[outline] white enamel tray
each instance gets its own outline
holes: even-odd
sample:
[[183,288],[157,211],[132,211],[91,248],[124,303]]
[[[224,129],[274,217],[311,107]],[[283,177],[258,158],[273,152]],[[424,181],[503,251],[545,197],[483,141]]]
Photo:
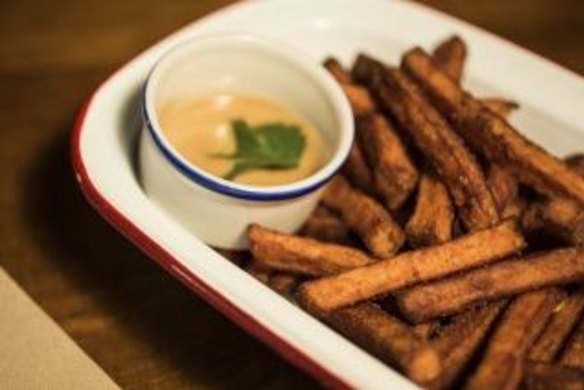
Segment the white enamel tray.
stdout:
[[412,2],[381,0],[256,0],[236,4],[195,22],[168,37],[131,61],[100,86],[80,112],[73,134],[72,151],[74,166],[79,184],[90,202],[107,220],[170,273],[251,334],[268,344],[285,358],[329,385],[336,387],[381,388],[415,388],[412,383],[243,272],[180,226],[147,198],[140,187],[134,161],[137,126],[137,95],[152,65],[163,52],[181,41],[212,32],[251,32],[287,42],[306,52],[319,62],[327,55],[335,55],[348,65],[357,51],[365,51],[396,64],[402,52],[416,43],[428,48],[453,33],[461,34],[471,48],[464,84],[479,95],[505,96],[519,101],[523,107],[512,119],[521,130],[556,154],[563,155],[584,149],[584,82],[580,77],[527,51],[463,22]]

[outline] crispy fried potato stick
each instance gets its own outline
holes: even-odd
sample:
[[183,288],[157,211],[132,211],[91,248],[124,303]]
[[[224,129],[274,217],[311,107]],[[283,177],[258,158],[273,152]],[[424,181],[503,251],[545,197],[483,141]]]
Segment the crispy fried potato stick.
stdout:
[[324,65],[340,85],[348,99],[354,114],[356,116],[371,114],[377,111],[376,103],[367,90],[367,89],[354,83],[350,75],[335,58],[331,57],[325,60]]
[[554,310],[553,315],[551,319],[540,336],[530,350],[528,355],[528,359],[533,361],[547,363],[553,362],[574,328],[584,312],[584,288],[581,287],[571,293],[569,296],[562,300]]
[[519,296],[513,301],[505,312],[493,335],[489,341],[484,355],[481,360],[475,373],[471,375],[466,385],[466,389],[515,389],[521,383],[523,361],[529,347],[542,331],[555,306],[562,296],[562,292],[554,288],[550,288],[526,293]]
[[578,153],[569,156],[566,158],[564,160],[569,167],[575,172],[582,177],[584,177],[584,154],[580,153]]
[[487,182],[495,200],[501,219],[519,219],[527,206],[526,200],[519,195],[519,187],[516,179],[502,166],[495,164],[490,164],[487,176]]
[[433,322],[428,322],[415,325],[412,328],[413,332],[419,337],[423,339],[427,339],[431,338],[437,326],[437,322],[431,321]]
[[366,89],[355,84],[350,75],[335,58],[330,57],[323,62],[325,67],[340,85],[347,97],[355,115],[359,115],[373,113],[376,109],[375,103]]
[[467,49],[465,43],[460,37],[455,35],[439,44],[435,49],[432,54],[433,59],[437,66],[455,82],[459,83],[462,76],[465,61],[467,53]]
[[370,194],[373,192],[373,179],[371,170],[367,163],[361,147],[357,139],[353,143],[353,144],[342,168],[343,173],[355,187],[364,192]]
[[478,100],[487,108],[492,112],[497,115],[503,118],[507,118],[512,112],[520,108],[520,106],[517,102],[500,98],[482,98]]
[[277,232],[260,226],[256,224],[252,224],[249,229],[250,250],[256,262],[266,268],[298,274],[313,276],[329,275],[372,263],[374,260],[361,251],[353,248],[334,244],[327,244],[311,239]]
[[[584,243],[584,209],[576,202],[566,198],[552,197],[552,198],[529,205],[522,216],[522,226],[529,235],[536,237],[551,237],[566,243],[576,245],[580,245]],[[564,160],[571,170],[580,176],[584,177],[584,154],[575,154],[568,157]]]
[[331,277],[305,283],[300,287],[298,296],[300,304],[314,312],[326,312],[368,299],[384,295],[414,284],[427,281],[492,262],[521,250],[526,245],[514,222],[506,221],[495,227],[474,233],[440,245],[403,253],[391,259],[384,260],[372,265],[363,267]]
[[435,389],[444,389],[451,388],[476,354],[483,343],[490,329],[503,311],[507,304],[507,300],[501,300],[485,306],[472,308],[454,317],[451,323],[445,327],[438,334],[431,344],[437,351],[441,359],[443,367],[441,375],[431,384],[430,388]]
[[[457,83],[459,84],[462,77],[467,51],[464,41],[459,36],[454,36],[440,43],[432,53],[432,59],[435,65]],[[491,98],[484,98],[480,99],[481,103],[499,116],[506,117],[513,111],[519,108],[519,104],[515,101],[495,97]]]
[[411,49],[403,58],[402,68],[419,83],[431,97],[441,112],[449,118],[458,132],[474,150],[485,155],[488,159],[504,166],[512,172],[519,180],[545,194],[554,194],[567,196],[584,205],[584,179],[574,172],[561,160],[553,156],[526,138],[501,117],[494,114],[469,94],[465,92],[445,74],[436,67],[429,56],[420,48]]
[[252,276],[259,281],[264,284],[268,284],[272,273],[270,269],[257,262],[252,260],[243,269]]
[[576,245],[582,245],[584,242],[584,209],[577,203],[569,199],[563,198],[552,198],[547,200],[533,203],[529,205],[523,214],[521,221],[522,227],[526,234],[537,237],[544,236],[556,238],[567,244]]
[[412,330],[419,338],[424,339],[430,339],[439,327],[439,321],[430,321],[432,322],[428,322],[415,325],[412,328]]
[[512,219],[519,220],[528,205],[528,203],[526,199],[518,195],[510,204],[509,203],[501,213],[501,219]]
[[461,312],[474,304],[516,294],[522,292],[552,285],[565,284],[575,281],[584,280],[584,250],[577,248],[567,248],[493,264],[474,270],[424,285],[414,287],[399,294],[397,302],[404,316],[412,322],[417,323]]
[[515,178],[504,168],[496,164],[490,164],[487,176],[487,182],[491,192],[495,200],[495,202],[500,213],[503,213],[506,208],[514,202],[518,195],[518,184]]
[[297,276],[292,274],[277,272],[253,260],[245,266],[244,270],[259,281],[280,294],[285,295],[290,294],[299,282]]
[[525,362],[524,367],[523,387],[528,390],[552,390],[556,389],[571,390],[584,390],[584,372],[580,370],[567,368],[562,366],[543,363]]
[[[335,58],[331,58],[325,59],[324,66],[336,80],[344,91],[352,108],[354,115],[358,115],[375,111],[375,105],[368,92],[364,88],[354,85],[352,78]],[[349,154],[343,166],[343,172],[356,187],[367,193],[372,193],[373,189],[373,179],[371,170],[367,163],[358,139],[355,139],[352,146]]]
[[367,248],[375,257],[389,257],[396,253],[405,241],[405,235],[403,231],[390,214],[374,199],[351,187],[342,176],[336,176],[328,186],[323,196],[322,201],[325,205],[339,214],[345,223],[359,235]]
[[430,175],[424,174],[420,180],[415,208],[413,213],[407,223],[405,228],[406,234],[411,245],[416,248],[440,244],[452,240],[454,216],[454,209],[446,188],[440,180]]
[[341,84],[341,88],[342,88],[349,102],[352,109],[354,115],[357,116],[372,114],[376,112],[377,110],[376,104],[369,93],[368,90],[361,86],[353,84]]
[[578,324],[571,337],[568,341],[564,350],[561,355],[560,359],[560,363],[565,366],[572,367],[580,370],[584,370],[584,318],[581,318]]
[[304,224],[299,233],[302,236],[312,238],[322,242],[334,243],[342,245],[353,246],[355,240],[351,231],[347,225],[337,216],[320,206],[315,211]]
[[362,147],[369,164],[372,168],[374,184],[380,196],[389,210],[396,210],[400,208],[414,189],[418,180],[418,172],[409,156],[405,147],[390,122],[381,115],[369,115],[356,118],[357,133],[360,138]]
[[355,77],[366,84],[376,97],[381,107],[392,114],[400,125],[410,135],[417,147],[433,165],[438,175],[447,187],[458,210],[462,220],[469,231],[473,231],[495,225],[500,221],[494,200],[487,186],[484,175],[474,156],[465,146],[461,139],[427,100],[415,83],[398,70],[386,68],[383,64],[360,54],[353,70]]
[[413,380],[421,384],[427,383],[437,377],[441,371],[440,362],[437,354],[427,342],[417,337],[407,325],[391,315],[385,312],[374,304],[364,303],[335,311],[325,318],[327,322],[346,336],[382,360],[390,364],[394,364]]
[[[375,104],[369,93],[365,88],[355,85],[351,77],[337,60],[333,58],[328,58],[324,63],[324,65],[338,82],[343,89],[349,101],[355,116],[358,116],[376,111]],[[368,165],[360,141],[356,138],[353,144],[343,167],[343,172],[354,185],[361,190],[369,194],[373,194],[374,187],[372,171]]]
[[333,57],[327,57],[323,63],[323,65],[331,74],[339,84],[353,84],[354,82],[351,76],[343,67],[337,59]]
[[296,275],[284,273],[274,273],[269,279],[267,283],[268,286],[278,293],[282,295],[290,295],[298,285],[299,283],[298,277]]
[[[349,178],[357,187],[371,194],[371,182],[378,191],[390,210],[395,210],[402,204],[415,186],[417,181],[417,173],[400,139],[387,121],[380,116],[364,119],[358,118],[377,111],[375,103],[368,90],[353,83],[351,77],[335,59],[329,58],[325,63],[325,65],[341,85],[351,105],[358,124],[358,130],[357,135],[363,142],[356,141],[350,156],[347,169]],[[359,156],[364,155],[369,162],[373,169],[373,173],[362,178],[362,174],[365,170],[365,160]]]

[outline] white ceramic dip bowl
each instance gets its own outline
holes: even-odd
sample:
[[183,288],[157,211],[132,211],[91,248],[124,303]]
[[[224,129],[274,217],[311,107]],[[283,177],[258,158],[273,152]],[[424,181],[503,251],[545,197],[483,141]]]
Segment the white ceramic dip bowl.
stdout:
[[[142,105],[143,126],[140,143],[139,160],[142,185],[149,198],[206,243],[219,248],[242,249],[247,248],[246,229],[253,222],[285,232],[293,232],[299,228],[316,206],[323,187],[340,168],[348,154],[353,140],[354,124],[350,107],[342,91],[330,75],[314,60],[281,43],[249,35],[229,34],[199,37],[175,47],[160,59],[151,72],[145,84]],[[325,144],[330,148],[329,158],[322,168],[307,178],[290,184],[271,186],[256,186],[236,183],[208,173],[187,161],[165,137],[158,120],[160,108],[171,100],[204,97],[220,93],[232,93],[265,98],[289,108],[311,122],[320,131]]]

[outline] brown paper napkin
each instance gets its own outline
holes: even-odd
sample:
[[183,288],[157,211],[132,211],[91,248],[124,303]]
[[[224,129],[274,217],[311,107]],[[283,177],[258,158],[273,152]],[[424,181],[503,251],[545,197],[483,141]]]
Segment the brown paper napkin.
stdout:
[[13,389],[119,389],[112,380],[58,327],[0,267],[0,388]]

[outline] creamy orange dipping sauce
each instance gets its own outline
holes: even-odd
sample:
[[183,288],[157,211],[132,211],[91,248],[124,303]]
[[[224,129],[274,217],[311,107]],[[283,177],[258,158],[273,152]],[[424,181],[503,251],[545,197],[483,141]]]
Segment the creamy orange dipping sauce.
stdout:
[[161,127],[169,141],[184,158],[206,172],[222,177],[233,168],[234,160],[213,157],[218,153],[228,154],[235,151],[236,143],[232,127],[232,120],[243,119],[251,126],[277,122],[298,126],[305,138],[305,147],[297,167],[284,169],[256,169],[245,172],[235,177],[233,181],[250,185],[267,186],[286,184],[301,180],[311,175],[321,168],[329,157],[329,153],[318,130],[308,121],[280,104],[260,98],[242,95],[222,94],[201,98],[174,101],[160,108],[158,115]]

